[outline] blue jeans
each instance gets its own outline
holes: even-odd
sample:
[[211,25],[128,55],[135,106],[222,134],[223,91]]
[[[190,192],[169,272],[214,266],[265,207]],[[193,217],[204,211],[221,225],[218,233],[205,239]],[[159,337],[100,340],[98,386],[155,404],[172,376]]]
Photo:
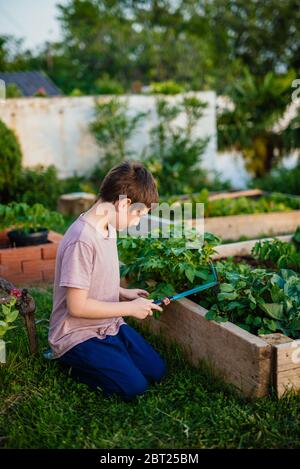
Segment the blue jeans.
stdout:
[[92,338],[85,341],[75,346],[57,359],[59,363],[65,366],[71,367],[71,376],[93,389],[102,388],[106,396],[113,394],[118,394],[126,400],[130,400],[135,396],[144,393],[147,389],[150,383],[158,382],[163,378],[166,372],[166,366],[165,362],[162,358],[144,338],[133,328],[127,324],[120,325],[119,334],[112,336],[108,336],[104,339]]

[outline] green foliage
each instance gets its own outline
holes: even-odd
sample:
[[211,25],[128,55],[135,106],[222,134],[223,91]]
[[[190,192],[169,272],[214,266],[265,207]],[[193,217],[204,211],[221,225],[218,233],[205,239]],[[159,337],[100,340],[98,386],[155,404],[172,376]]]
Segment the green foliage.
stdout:
[[[291,95],[291,84],[296,75],[292,71],[279,77],[273,72],[268,72],[263,78],[251,75],[246,67],[241,78],[233,82],[226,91],[232,102],[233,109],[226,108],[218,115],[218,141],[220,149],[235,149],[241,152],[245,160],[246,167],[255,177],[260,177],[272,169],[277,162],[291,150],[293,138],[289,137],[290,145],[286,140],[286,130],[275,130],[275,126],[284,113],[290,103]],[[293,149],[299,147],[294,145]]]
[[62,184],[58,177],[56,167],[52,165],[45,167],[41,165],[38,165],[32,168],[23,168],[18,181],[18,187],[14,195],[14,200],[18,202],[23,202],[31,205],[37,203],[39,203],[50,209],[55,210],[57,206],[57,201],[59,196],[62,192]]
[[122,85],[117,81],[111,78],[106,74],[103,75],[103,76],[95,81],[95,93],[101,95],[121,95],[125,93],[125,91]]
[[69,96],[74,97],[79,97],[84,95],[80,89],[78,88],[74,88],[69,94]]
[[188,242],[199,242],[199,238],[195,230],[191,230],[185,237],[172,237],[168,238],[156,237],[135,237],[121,238],[118,242],[120,258],[124,265],[121,269],[121,274],[124,276],[128,275],[131,280],[147,287],[155,298],[181,291],[185,289],[192,288],[195,284],[210,280],[211,276],[210,268],[208,264],[214,252],[214,248],[221,240],[210,233],[205,233],[203,246],[196,249],[187,247]]
[[279,191],[283,193],[294,194],[300,195],[300,162],[292,169],[282,167],[282,166],[273,169],[270,173],[266,175],[262,178],[254,179],[251,183],[251,187],[257,187],[270,192],[275,191]]
[[12,130],[10,129],[0,120],[0,201],[5,202],[9,201],[12,197],[17,187],[21,171],[21,167],[22,155],[20,146],[17,138]]
[[[0,367],[0,420],[1,448],[95,449],[136,448],[172,449],[181,448],[193,449],[206,448],[299,448],[300,442],[299,395],[290,393],[280,399],[273,395],[267,398],[251,400],[243,398],[202,364],[196,367],[189,365],[179,347],[168,343],[159,336],[155,336],[145,329],[127,319],[128,323],[137,329],[166,360],[168,372],[166,378],[158,385],[150,386],[146,394],[138,397],[128,404],[115,397],[103,398],[101,391],[92,393],[85,385],[76,382],[63,372],[55,362],[47,362],[41,354],[34,356],[28,355],[28,341],[24,325],[8,332],[8,338],[13,338],[15,346],[8,348],[7,363]],[[44,288],[38,287],[30,291],[37,305],[36,315],[39,344],[42,352],[47,349],[48,322],[52,307],[52,287]]]
[[175,95],[181,93],[185,91],[185,88],[181,85],[177,83],[172,80],[167,80],[169,81],[161,82],[154,82],[150,83],[150,93],[155,94],[171,95]]
[[65,179],[59,179],[56,167],[52,165],[46,167],[42,165],[38,165],[30,168],[23,168],[18,181],[18,186],[14,194],[14,200],[17,202],[24,202],[30,205],[37,203],[39,203],[51,210],[56,210],[59,196],[62,194],[73,192],[94,192],[94,188],[92,184],[86,177],[74,175]]
[[[295,271],[300,272],[300,252],[297,248],[293,243],[285,242],[278,239],[274,239],[269,241],[258,241],[255,245],[252,250],[252,255],[257,259],[263,262],[268,262],[277,267],[278,268],[292,269]],[[296,241],[298,238],[298,231],[296,234]]]
[[167,199],[169,204],[180,203],[193,203],[192,212],[194,217],[196,213],[196,203],[204,203],[204,211],[205,217],[228,216],[232,215],[247,214],[261,213],[282,212],[299,209],[300,205],[300,200],[280,194],[275,193],[268,196],[262,196],[258,198],[243,197],[228,199],[209,200],[209,191],[206,189],[202,189],[199,194],[194,194],[180,198],[180,196],[172,196]]
[[[156,179],[160,194],[167,195],[172,193],[189,192],[203,184],[206,179],[206,173],[199,166],[201,161],[201,157],[208,143],[208,138],[204,139],[193,135],[193,131],[199,119],[200,119],[207,104],[192,96],[185,96],[180,103],[173,105],[158,97],[156,107],[158,118],[158,124],[151,131],[151,139],[149,147],[145,152],[145,163]],[[186,116],[186,126],[179,126],[174,123],[176,119],[183,111]]]
[[256,334],[265,334],[279,332],[293,338],[300,338],[300,277],[291,269],[281,269],[276,273],[261,268],[253,269],[244,264],[234,265],[229,259],[228,261],[218,262],[216,266],[221,281],[220,290],[217,299],[208,292],[205,300],[201,301],[202,305],[209,309],[206,318],[212,320],[221,321],[228,320],[249,331]]
[[137,128],[140,122],[147,114],[143,112],[139,112],[132,116],[127,116],[128,104],[116,98],[113,98],[106,102],[96,102],[95,109],[95,118],[90,127],[91,131],[104,154],[100,161],[99,166],[96,167],[92,176],[92,181],[95,181],[99,185],[101,181],[109,170],[114,166],[131,155],[131,153],[126,146],[128,140]]
[[41,228],[52,229],[55,224],[55,226],[62,225],[64,221],[62,215],[57,212],[50,211],[42,205],[38,203],[31,206],[25,203],[19,203],[13,202],[6,205],[0,205],[0,229],[8,228],[12,228],[23,231],[27,233],[32,230],[36,231]]
[[11,83],[6,86],[6,98],[16,98],[24,96],[21,90],[16,84],[12,83]]
[[8,331],[9,330],[14,328],[16,327],[11,325],[17,318],[19,313],[18,312],[15,305],[16,305],[16,298],[12,298],[8,301],[4,303],[6,304],[0,304],[0,340],[3,340],[5,335]]

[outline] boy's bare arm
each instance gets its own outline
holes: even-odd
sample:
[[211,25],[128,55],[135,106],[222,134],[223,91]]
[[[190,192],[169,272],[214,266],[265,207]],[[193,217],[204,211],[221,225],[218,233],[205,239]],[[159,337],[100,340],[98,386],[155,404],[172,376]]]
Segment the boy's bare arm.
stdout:
[[160,311],[162,311],[161,307],[153,303],[153,300],[150,300],[140,297],[131,301],[113,302],[99,301],[88,297],[88,291],[83,289],[67,287],[67,305],[69,313],[74,317],[94,319],[104,319],[114,317],[129,316],[133,316],[140,319],[143,319],[152,314],[153,309]]

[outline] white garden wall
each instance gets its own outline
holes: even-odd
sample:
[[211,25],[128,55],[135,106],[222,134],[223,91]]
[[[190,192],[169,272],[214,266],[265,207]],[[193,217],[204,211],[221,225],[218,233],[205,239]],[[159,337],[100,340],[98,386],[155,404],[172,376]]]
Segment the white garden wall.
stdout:
[[[49,165],[54,164],[58,169],[60,177],[66,177],[75,173],[83,174],[92,169],[101,156],[101,151],[90,134],[88,126],[93,117],[95,98],[90,96],[80,97],[30,98],[8,99],[0,104],[0,117],[10,128],[14,129],[20,141],[23,152],[23,166],[32,166],[39,164]],[[155,124],[157,119],[155,111],[155,96],[132,95],[119,98],[128,101],[128,113],[134,113],[138,111],[149,111],[149,115],[145,118],[129,143],[129,149],[141,153],[149,141],[149,131]],[[197,92],[197,96],[208,104],[196,130],[197,135],[203,137],[209,136],[210,140],[203,158],[203,165],[210,170],[216,167],[216,97],[214,92]],[[166,98],[174,102],[181,99],[181,95]],[[181,115],[178,119],[178,123],[184,122],[185,116]],[[100,100],[109,99],[106,97],[96,97]]]

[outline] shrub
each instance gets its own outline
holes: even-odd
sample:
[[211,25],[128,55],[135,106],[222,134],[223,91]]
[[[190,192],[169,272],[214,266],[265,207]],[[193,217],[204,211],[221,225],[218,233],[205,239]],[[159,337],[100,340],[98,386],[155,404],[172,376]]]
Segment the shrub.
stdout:
[[[157,98],[156,109],[158,117],[158,123],[151,131],[151,138],[149,147],[145,152],[145,162],[148,168],[156,179],[159,191],[161,195],[168,195],[182,193],[192,192],[207,184],[207,173],[199,167],[202,155],[208,142],[208,138],[200,138],[193,135],[193,131],[207,104],[199,100],[195,97],[184,97],[180,103],[171,104],[164,99]],[[186,117],[186,124],[183,126],[177,126],[174,121],[181,113],[185,113]]]
[[32,168],[24,168],[20,174],[17,191],[14,198],[18,202],[23,202],[30,204],[40,203],[50,209],[55,210],[57,205],[57,200],[63,189],[61,181],[58,179],[57,170],[53,165],[46,167],[38,165]]
[[146,113],[139,112],[132,116],[127,115],[128,104],[123,102],[116,98],[112,98],[107,102],[96,103],[95,110],[95,118],[90,127],[91,131],[104,154],[100,161],[99,165],[95,169],[91,177],[91,181],[98,187],[101,181],[112,166],[116,165],[128,157],[132,154],[125,145],[137,127],[141,119],[145,117]]
[[275,169],[269,174],[262,178],[256,179],[252,181],[251,186],[253,187],[257,187],[270,192],[275,191],[292,194],[300,195],[300,161],[294,168],[290,169],[285,168],[281,167]]
[[16,136],[12,130],[10,129],[0,120],[0,201],[4,202],[8,202],[13,196],[18,184],[21,171],[21,167],[22,155],[20,145]]
[[154,94],[175,95],[181,93],[185,91],[185,88],[181,85],[171,80],[167,80],[169,81],[161,82],[152,82],[150,85],[150,93]]
[[22,91],[16,84],[12,83],[11,83],[7,85],[6,90],[6,98],[15,98],[22,97],[23,95]]
[[107,75],[103,75],[102,77],[95,81],[95,90],[96,94],[105,95],[120,95],[124,94],[124,89],[122,85],[117,81],[113,79],[112,79]]

